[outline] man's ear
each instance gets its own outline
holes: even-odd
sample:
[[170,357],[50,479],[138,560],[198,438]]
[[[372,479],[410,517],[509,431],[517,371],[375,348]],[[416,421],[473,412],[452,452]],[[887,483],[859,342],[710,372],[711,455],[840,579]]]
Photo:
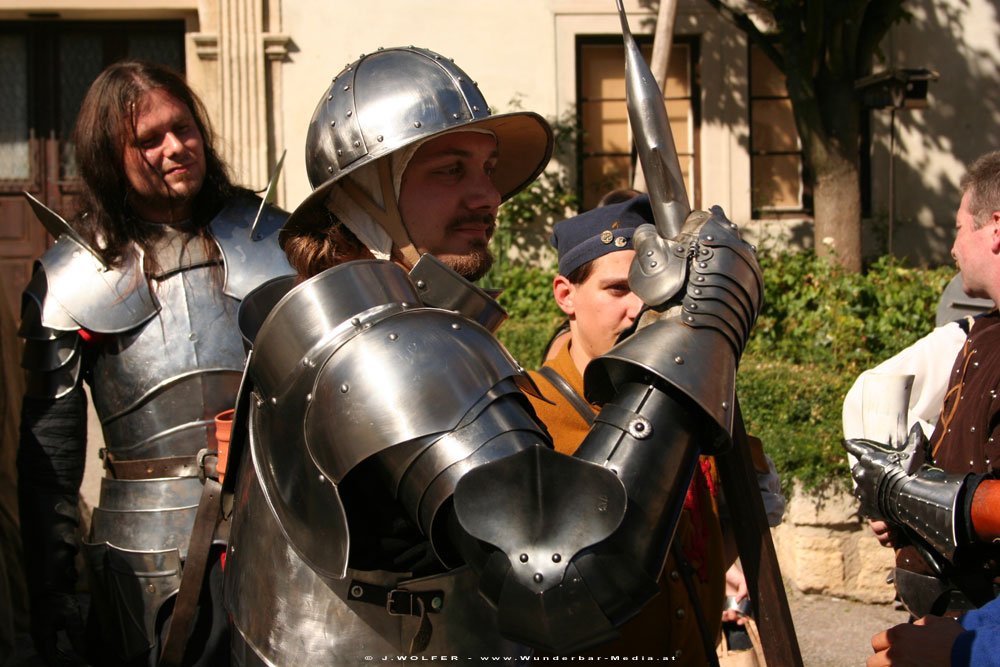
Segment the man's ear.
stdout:
[[991,231],[990,239],[991,243],[991,250],[993,254],[1000,254],[1000,211],[994,211],[989,222]]
[[576,286],[572,283],[563,275],[557,275],[553,282],[553,291],[555,300],[560,309],[568,316],[572,317],[575,313],[575,306],[574,302],[575,296]]

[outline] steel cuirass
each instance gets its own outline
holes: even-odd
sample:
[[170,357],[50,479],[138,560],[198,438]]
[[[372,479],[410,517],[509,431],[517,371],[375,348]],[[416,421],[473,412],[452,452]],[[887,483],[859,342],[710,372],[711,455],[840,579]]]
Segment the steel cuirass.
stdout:
[[[68,235],[61,235],[51,250],[43,256],[24,298],[22,334],[27,340],[24,363],[29,379],[28,396],[55,399],[69,392],[86,376],[104,435],[105,476],[84,550],[105,639],[123,662],[153,647],[156,620],[162,604],[177,592],[202,488],[200,457],[215,448],[214,415],[234,406],[245,356],[236,320],[239,301],[255,284],[291,271],[275,237],[285,215],[267,206],[251,240],[250,227],[261,201],[253,196],[234,199],[210,224],[212,242],[168,227],[146,259],[134,252],[124,269],[106,269],[95,256]],[[83,343],[80,330],[95,343]],[[154,267],[147,277],[142,265]],[[216,243],[217,253],[210,252],[209,243]]]

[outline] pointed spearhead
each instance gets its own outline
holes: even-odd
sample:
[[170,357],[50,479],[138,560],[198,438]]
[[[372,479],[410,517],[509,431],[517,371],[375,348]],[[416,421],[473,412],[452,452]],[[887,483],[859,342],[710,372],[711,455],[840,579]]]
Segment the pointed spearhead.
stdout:
[[55,240],[64,235],[72,239],[79,245],[93,255],[104,269],[108,268],[105,262],[101,259],[101,255],[89,245],[86,241],[67,221],[28,192],[22,191],[23,195],[27,200],[37,218]]
[[657,230],[665,238],[673,238],[680,232],[690,208],[677,154],[662,94],[630,31],[622,0],[616,0],[622,26],[626,61],[626,98],[629,120],[635,139],[638,154],[645,176]]
[[250,237],[251,242],[255,241],[255,234],[257,226],[262,216],[265,205],[272,203],[275,197],[276,184],[282,169],[287,149],[284,149],[277,163],[268,184],[261,198],[261,203],[250,229]]

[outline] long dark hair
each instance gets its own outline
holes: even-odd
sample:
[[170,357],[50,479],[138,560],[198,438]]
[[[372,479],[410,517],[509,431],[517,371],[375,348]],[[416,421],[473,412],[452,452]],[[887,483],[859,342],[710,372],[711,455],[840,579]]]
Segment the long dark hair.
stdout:
[[[80,210],[73,224],[111,266],[122,264],[132,242],[148,251],[160,233],[154,225],[142,225],[128,203],[130,184],[126,175],[124,157],[126,148],[136,137],[136,116],[140,98],[150,90],[161,89],[188,107],[203,139],[206,167],[205,181],[194,200],[190,231],[208,241],[210,236],[207,226],[226,201],[245,190],[233,185],[227,169],[215,150],[215,138],[203,104],[177,73],[162,65],[140,61],[121,61],[106,68],[91,85],[82,104],[74,132],[77,165],[85,186],[78,198]],[[214,253],[214,243],[206,243]]]

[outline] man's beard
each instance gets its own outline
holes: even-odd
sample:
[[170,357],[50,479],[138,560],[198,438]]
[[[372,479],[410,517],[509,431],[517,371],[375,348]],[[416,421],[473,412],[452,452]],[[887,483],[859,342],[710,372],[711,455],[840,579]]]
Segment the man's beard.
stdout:
[[448,255],[438,258],[458,274],[470,281],[475,282],[487,274],[494,262],[494,257],[487,246],[475,247],[470,253],[462,255]]
[[[494,262],[494,257],[488,247],[488,242],[476,240],[471,251],[461,255],[451,254],[438,258],[458,274],[470,281],[475,282],[487,274]],[[491,239],[495,228],[495,217],[489,214],[481,216],[468,216],[455,220],[449,224],[447,228],[457,227],[469,221],[488,223],[490,227],[487,237]]]

